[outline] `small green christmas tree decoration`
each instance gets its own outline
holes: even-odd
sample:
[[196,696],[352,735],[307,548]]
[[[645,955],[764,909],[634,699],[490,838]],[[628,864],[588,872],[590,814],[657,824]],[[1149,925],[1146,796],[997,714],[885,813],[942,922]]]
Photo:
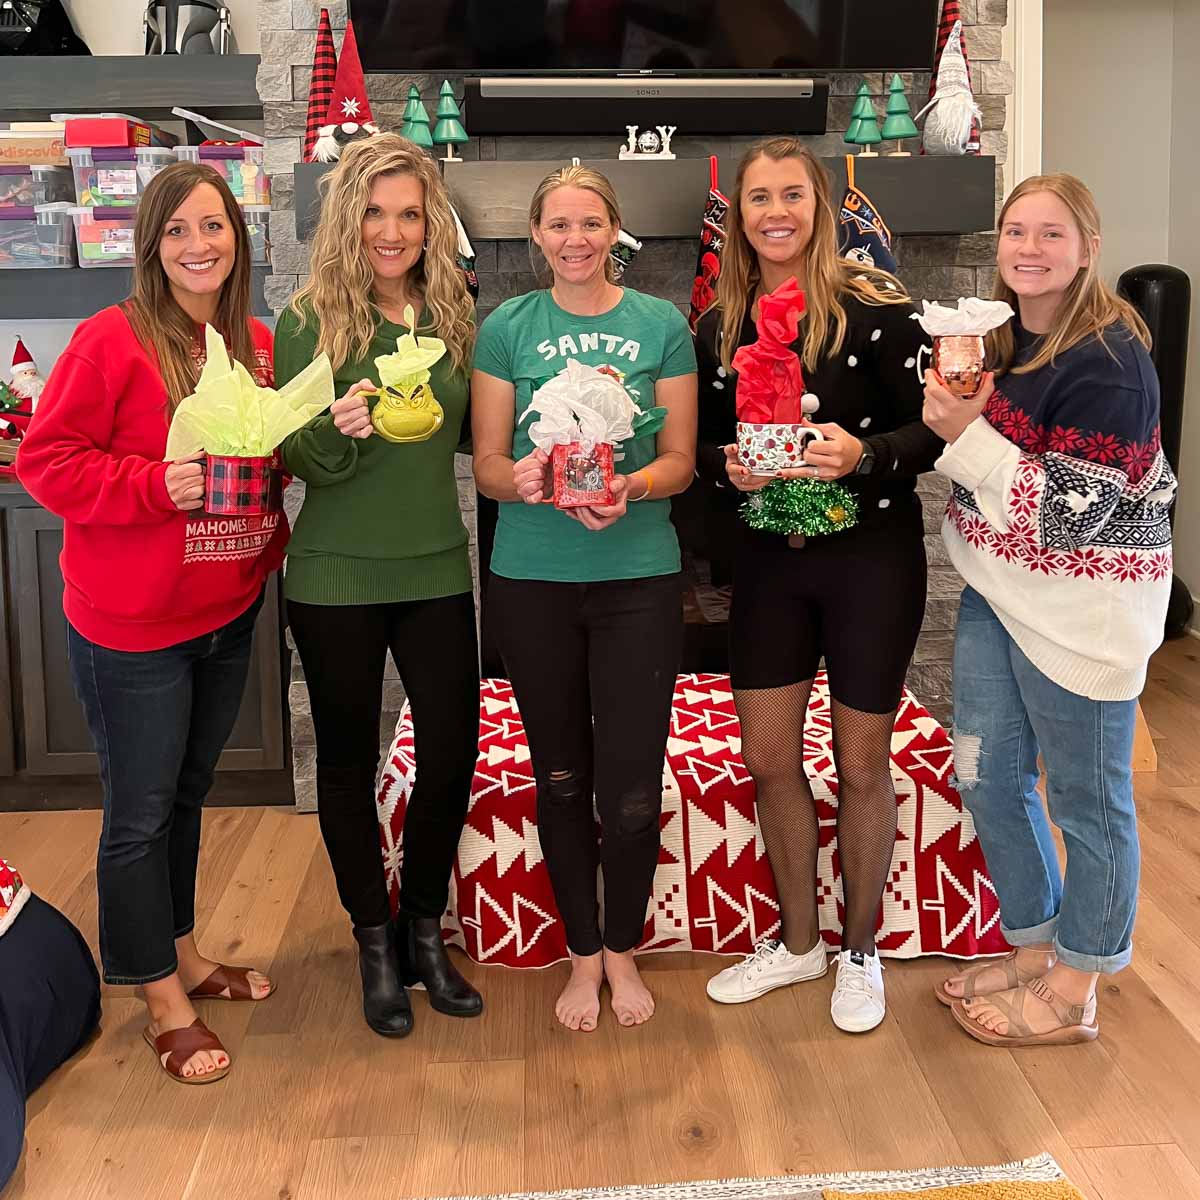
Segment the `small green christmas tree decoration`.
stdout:
[[461,121],[461,114],[455,100],[453,89],[449,81],[444,81],[441,87],[436,115],[438,119],[432,135],[434,145],[447,147],[444,162],[453,162],[462,161],[454,153],[454,146],[468,142],[469,137]]
[[402,124],[406,125],[412,122],[418,110],[421,106],[419,90],[416,85],[411,85],[408,93],[406,106],[402,115]]
[[882,131],[882,139],[897,141],[897,147],[891,156],[896,157],[911,156],[908,152],[902,150],[901,143],[903,139],[919,136],[919,132],[912,118],[910,109],[905,95],[903,82],[899,74],[894,74],[890,85],[886,111],[886,118]]
[[868,85],[864,82],[858,91],[854,105],[852,109],[850,123],[844,137],[845,144],[855,145],[862,119],[869,110],[873,111],[871,104]]
[[864,110],[859,119],[859,123],[855,134],[854,143],[864,148],[860,151],[860,156],[878,156],[870,147],[879,143],[883,140],[879,127],[877,115],[869,95],[865,100]]
[[416,145],[426,149],[433,149],[433,141],[430,128],[430,118],[424,106],[418,97],[416,101],[416,106],[414,116],[402,126],[401,133]]

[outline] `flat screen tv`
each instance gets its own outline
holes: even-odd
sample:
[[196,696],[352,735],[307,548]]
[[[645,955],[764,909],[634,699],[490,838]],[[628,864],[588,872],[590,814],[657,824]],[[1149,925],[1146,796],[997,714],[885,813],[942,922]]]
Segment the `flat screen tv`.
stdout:
[[459,71],[472,74],[623,73],[781,75],[821,73],[836,70],[900,70],[930,67],[940,0],[349,0],[363,66],[373,72]]

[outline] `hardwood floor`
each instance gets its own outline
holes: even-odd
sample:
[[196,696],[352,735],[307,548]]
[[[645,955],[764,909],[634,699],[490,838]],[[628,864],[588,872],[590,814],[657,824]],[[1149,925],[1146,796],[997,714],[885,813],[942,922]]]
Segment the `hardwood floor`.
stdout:
[[[1200,641],[1187,638],[1166,645],[1153,660],[1143,706],[1158,752],[1159,770],[1137,777],[1145,867],[1134,965],[1102,986],[1100,1041],[1084,1047],[1008,1052],[981,1047],[960,1034],[930,991],[948,965],[939,959],[887,965],[888,1018],[878,1031],[857,1039],[836,1032],[828,1018],[829,979],[776,992],[751,1005],[722,1007],[707,1002],[702,985],[720,959],[668,953],[643,961],[658,1002],[657,1016],[643,1029],[620,1030],[607,1010],[594,1035],[568,1035],[553,1020],[552,1005],[566,969],[520,973],[459,963],[485,992],[489,1010],[481,1021],[456,1021],[432,1013],[416,992],[417,1030],[397,1044],[375,1037],[361,1021],[354,948],[337,900],[315,818],[269,808],[209,810],[198,886],[200,943],[214,956],[263,966],[278,980],[278,994],[263,1005],[209,1003],[204,1012],[236,1060],[229,1079],[209,1087],[183,1087],[166,1079],[141,1040],[142,1013],[129,988],[106,988],[103,1030],[92,1044],[30,1099],[25,1158],[3,1200],[202,1200],[338,1200],[496,1193],[710,1178],[1008,1161],[1049,1150],[1090,1200],[1171,1200],[1200,1197],[1200,804]],[[96,945],[93,857],[100,815],[95,812],[0,813],[0,849],[42,896],[61,907]]]

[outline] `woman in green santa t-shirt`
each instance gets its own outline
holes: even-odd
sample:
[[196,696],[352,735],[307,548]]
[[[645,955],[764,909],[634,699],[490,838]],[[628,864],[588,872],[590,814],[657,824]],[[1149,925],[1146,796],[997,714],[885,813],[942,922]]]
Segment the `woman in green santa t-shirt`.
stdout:
[[[571,976],[556,1005],[557,1019],[574,1031],[597,1027],[600,983],[607,977],[619,1023],[637,1025],[651,1017],[655,1003],[634,966],[633,951],[642,938],[658,853],[662,766],[682,637],[680,561],[667,498],[685,489],[693,477],[696,435],[696,362],[686,321],[669,302],[616,285],[610,255],[621,226],[616,195],[604,175],[577,165],[553,172],[537,187],[530,206],[530,233],[552,275],[552,286],[504,302],[481,326],[471,378],[475,473],[480,492],[501,501],[488,589],[489,617],[524,720],[537,785],[539,834],[571,954]],[[618,378],[641,411],[667,409],[660,432],[635,435],[619,444],[612,505],[560,510],[545,502],[553,493],[548,457],[529,440],[531,393],[564,369],[571,358]],[[597,918],[596,865],[604,870],[604,929]],[[593,795],[602,825],[598,842],[593,819]]]

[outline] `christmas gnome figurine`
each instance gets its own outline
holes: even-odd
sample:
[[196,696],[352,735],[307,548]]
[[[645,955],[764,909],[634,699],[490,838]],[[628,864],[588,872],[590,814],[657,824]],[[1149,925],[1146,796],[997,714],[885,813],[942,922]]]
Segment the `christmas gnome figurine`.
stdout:
[[974,136],[981,113],[972,95],[969,70],[963,46],[961,20],[955,20],[938,61],[933,99],[917,114],[916,121],[927,114],[923,137],[923,149],[929,155],[961,155],[979,152],[978,142]]
[[366,92],[366,87],[352,22],[348,20],[340,57],[337,64],[335,79],[325,125],[321,126],[313,150],[313,160],[323,162],[336,162],[345,144],[379,133],[379,128],[374,122]]
[[440,429],[444,421],[444,410],[428,385],[431,376],[428,370],[446,354],[446,345],[440,338],[416,336],[416,316],[412,305],[405,305],[404,322],[410,331],[397,339],[397,352],[374,359],[382,385],[375,392],[380,398],[372,409],[372,425],[380,436],[393,443],[409,443],[427,440]]

